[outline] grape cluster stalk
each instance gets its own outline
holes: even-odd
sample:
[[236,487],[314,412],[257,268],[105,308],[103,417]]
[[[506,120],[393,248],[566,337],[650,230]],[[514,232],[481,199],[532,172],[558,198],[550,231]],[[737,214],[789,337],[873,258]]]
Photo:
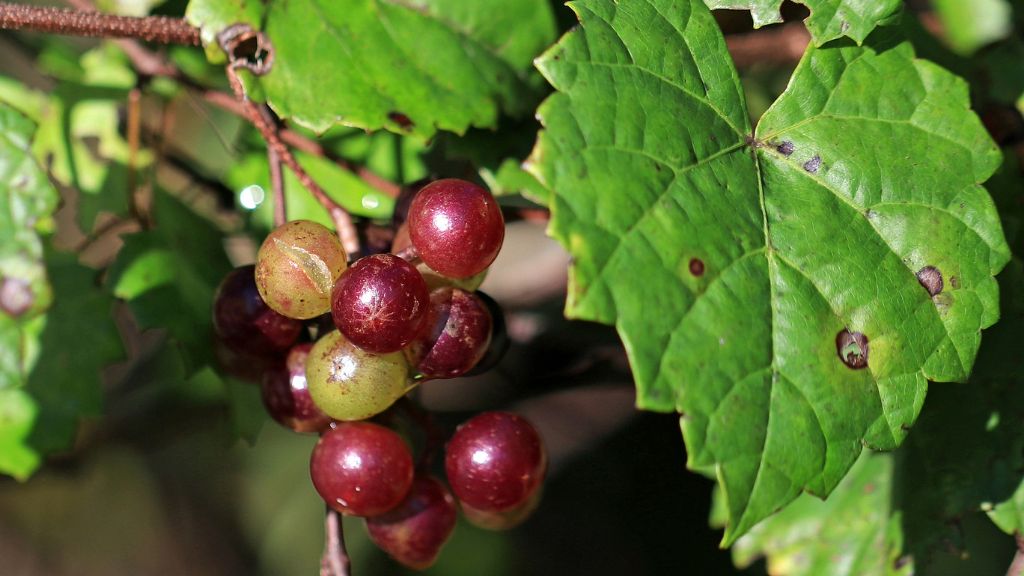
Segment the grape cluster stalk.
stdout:
[[427,412],[406,396],[412,389],[431,381],[478,373],[494,366],[507,346],[502,310],[495,300],[476,290],[502,246],[505,222],[498,204],[488,190],[464,180],[442,179],[415,190],[394,218],[395,236],[390,253],[368,254],[350,263],[335,233],[319,223],[301,220],[283,223],[270,233],[260,247],[255,265],[236,269],[223,280],[214,302],[214,325],[224,366],[260,381],[264,404],[272,419],[295,432],[320,434],[309,463],[312,485],[332,512],[364,518],[370,539],[397,562],[419,571],[433,565],[454,529],[459,510],[469,522],[490,530],[505,530],[525,521],[538,505],[548,460],[539,433],[525,418],[508,412],[483,412],[457,427],[445,447],[444,460],[432,471],[437,430]]

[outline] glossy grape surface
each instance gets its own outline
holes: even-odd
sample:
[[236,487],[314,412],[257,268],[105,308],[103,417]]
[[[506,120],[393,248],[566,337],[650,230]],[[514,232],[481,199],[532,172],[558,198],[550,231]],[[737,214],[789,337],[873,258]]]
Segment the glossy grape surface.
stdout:
[[471,419],[459,427],[446,447],[445,469],[452,491],[461,502],[482,512],[501,512],[510,510],[528,501],[540,487],[546,471],[546,454],[538,434],[531,424],[520,416],[505,412],[485,412]]
[[245,355],[283,355],[299,337],[303,323],[277,313],[268,306],[260,295],[255,280],[254,265],[238,267],[224,278],[218,288],[214,299],[213,318],[215,332],[221,341],[234,352]]
[[461,508],[463,515],[468,522],[480,528],[495,531],[507,530],[517,526],[529,518],[539,505],[541,498],[542,490],[538,489],[524,502],[508,510],[502,511],[485,511],[474,508],[463,502]]
[[386,353],[400,350],[418,335],[426,318],[429,301],[429,294],[423,278],[411,264],[391,254],[378,254],[362,258],[342,274],[335,285],[332,295],[332,310],[334,322],[340,331],[349,341],[365,350],[377,353]]
[[454,499],[445,486],[437,479],[427,476],[417,476],[408,495],[396,508],[384,514],[367,519],[366,524],[370,538],[380,548],[401,564],[417,570],[423,570],[432,565],[453,531],[457,520],[457,512]]
[[261,385],[261,394],[264,405],[269,415],[280,424],[297,432],[308,433],[324,431],[333,421],[315,405],[309,393],[307,384],[305,363],[309,352],[313,345],[309,343],[295,345],[288,354],[285,366],[267,371],[264,376]]
[[468,376],[481,374],[491,370],[501,361],[510,346],[510,340],[508,336],[504,312],[499,303],[486,293],[477,291],[474,295],[483,302],[489,312],[491,320],[491,336],[489,345],[480,359],[470,371],[465,374]]
[[311,221],[298,220],[284,224],[270,233],[263,243],[258,253],[255,274],[260,294],[272,309],[290,318],[303,319],[313,318],[330,310],[330,295],[336,280],[347,267],[347,256],[334,232],[319,224]]
[[318,341],[310,352],[306,362],[306,374],[309,391],[316,405],[325,413],[336,420],[349,421],[369,418],[385,410],[406,392],[409,369],[408,361],[402,353],[375,354],[357,347],[337,331],[332,331]]
[[[483,282],[487,276],[488,268],[468,278],[451,278],[443,275],[430,268],[424,261],[418,261],[415,268],[420,272],[426,283],[429,291],[448,286],[460,288],[469,291],[475,291]],[[404,224],[397,229],[391,248],[391,252],[396,254],[412,245],[408,230],[408,224]]]
[[398,434],[384,427],[368,422],[338,423],[323,434],[313,451],[310,464],[311,479],[317,491],[327,504],[343,514],[368,517],[384,513],[396,507],[407,496],[413,481],[413,461],[409,448]]
[[490,342],[492,320],[486,306],[475,294],[451,287],[438,289],[431,293],[426,325],[422,334],[410,347],[409,354],[414,361],[417,371],[429,378],[452,378],[464,374],[474,367],[487,350]]
[[482,272],[493,262],[501,247],[504,236],[504,221],[499,206],[493,196],[485,189],[470,182],[456,179],[442,179],[434,182],[421,189],[412,201],[408,216],[409,232],[411,240],[423,261],[432,269],[445,276],[456,278],[466,278]]

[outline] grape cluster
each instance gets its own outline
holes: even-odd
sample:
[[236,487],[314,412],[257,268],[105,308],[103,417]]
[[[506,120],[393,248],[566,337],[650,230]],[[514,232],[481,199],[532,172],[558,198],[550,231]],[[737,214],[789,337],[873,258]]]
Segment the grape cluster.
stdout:
[[[458,508],[470,522],[488,529],[507,529],[524,520],[537,505],[548,460],[539,436],[528,420],[507,412],[485,412],[460,425],[446,444],[443,467],[450,489],[430,472],[434,433],[429,416],[408,400],[395,404],[422,382],[476,373],[494,366],[507,346],[502,310],[492,298],[476,291],[504,240],[504,221],[498,204],[487,190],[463,180],[443,179],[420,188],[394,223],[397,227],[390,253],[370,254],[350,263],[334,232],[311,221],[292,221],[271,231],[258,252],[256,265],[236,269],[223,280],[214,303],[214,326],[229,363],[247,373],[260,371],[263,401],[273,419],[294,431],[321,434],[309,462],[313,486],[328,505],[346,515],[364,517],[371,540],[400,563],[418,570],[431,565],[454,529]],[[410,421],[421,429],[420,434],[408,431]]]

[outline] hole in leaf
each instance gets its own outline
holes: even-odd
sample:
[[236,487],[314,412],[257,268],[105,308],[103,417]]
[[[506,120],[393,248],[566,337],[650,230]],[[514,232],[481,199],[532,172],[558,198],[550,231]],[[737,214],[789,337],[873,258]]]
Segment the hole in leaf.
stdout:
[[852,332],[845,328],[837,334],[835,342],[838,356],[846,366],[852,369],[857,370],[867,367],[869,351],[869,344],[868,339],[864,334],[857,332]]
[[915,274],[919,282],[928,292],[930,296],[935,296],[943,291],[944,284],[942,274],[935,266],[925,266]]

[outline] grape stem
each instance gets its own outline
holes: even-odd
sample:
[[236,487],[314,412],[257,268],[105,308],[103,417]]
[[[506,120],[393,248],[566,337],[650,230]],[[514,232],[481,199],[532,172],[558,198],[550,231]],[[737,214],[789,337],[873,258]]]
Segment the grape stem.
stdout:
[[[267,155],[270,172],[274,206],[273,218],[275,227],[282,226],[288,221],[286,201],[283,175],[281,166],[282,162],[279,154],[273,147],[267,146]],[[279,129],[277,120],[272,113],[267,107],[263,106],[259,109],[267,123]]]
[[321,561],[320,576],[350,576],[350,562],[344,540],[342,517],[340,513],[328,507],[325,516],[325,546]]
[[324,191],[302,167],[291,152],[288,146],[281,140],[276,124],[270,124],[264,114],[271,113],[268,108],[266,112],[260,111],[260,106],[248,98],[236,69],[242,67],[241,63],[236,61],[229,64],[227,68],[228,79],[238,100],[243,103],[246,116],[262,135],[269,149],[273,149],[281,161],[293,172],[300,182],[314,197],[328,213],[333,221],[342,245],[348,254],[357,254],[360,250],[360,243],[354,223],[349,213],[329,196]]
[[158,16],[142,17],[131,17],[53,7],[33,6],[0,2],[0,29],[18,29],[57,34],[111,38],[133,38],[166,44],[200,45],[200,31],[182,19]]
[[1007,572],[1006,576],[1024,576],[1024,534],[1018,532],[1015,534],[1015,538],[1017,545],[1017,550],[1012,562]]

